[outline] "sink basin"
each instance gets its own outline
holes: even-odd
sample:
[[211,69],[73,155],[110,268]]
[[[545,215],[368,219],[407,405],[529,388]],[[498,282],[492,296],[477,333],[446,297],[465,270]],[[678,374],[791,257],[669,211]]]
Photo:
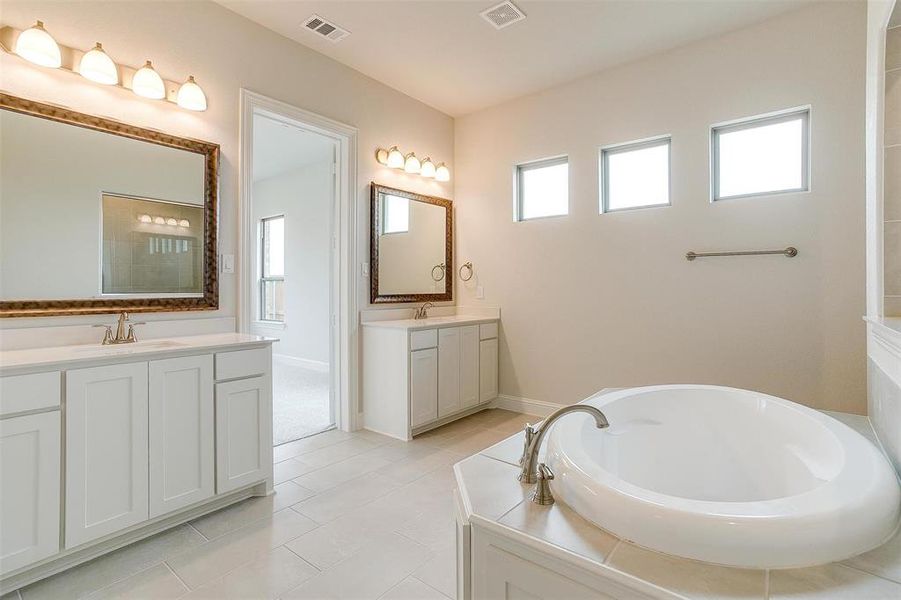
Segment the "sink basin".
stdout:
[[607,430],[597,430],[590,417],[580,412],[560,420],[549,435],[547,461],[557,476],[551,485],[555,496],[588,520],[622,538],[660,552],[729,566],[753,568],[786,568],[810,566],[842,560],[883,544],[898,526],[901,496],[895,472],[881,452],[863,436],[827,415],[786,400],[754,392],[716,386],[674,385],[627,389],[595,397],[585,402],[603,410],[611,425]]

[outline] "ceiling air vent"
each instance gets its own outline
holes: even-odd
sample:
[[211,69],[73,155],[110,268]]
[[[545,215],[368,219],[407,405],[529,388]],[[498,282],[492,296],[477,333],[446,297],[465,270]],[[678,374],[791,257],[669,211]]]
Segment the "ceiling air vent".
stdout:
[[348,36],[350,32],[334,24],[319,16],[314,14],[303,23],[304,27],[324,37],[332,43],[336,43]]
[[523,20],[527,17],[524,12],[508,0],[483,11],[479,14],[494,27],[499,30]]

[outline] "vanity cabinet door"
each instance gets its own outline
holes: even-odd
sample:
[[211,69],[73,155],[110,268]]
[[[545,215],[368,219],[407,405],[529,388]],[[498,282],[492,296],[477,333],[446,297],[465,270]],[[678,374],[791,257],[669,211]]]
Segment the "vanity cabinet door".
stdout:
[[60,412],[54,411],[0,420],[0,486],[3,496],[0,505],[0,572],[7,573],[56,554],[60,548]]
[[479,403],[479,325],[460,327],[461,335],[460,393],[462,409],[471,408]]
[[479,398],[482,403],[490,401],[494,399],[498,396],[498,340],[495,338],[480,341],[479,362]]
[[411,427],[416,427],[437,419],[438,415],[438,401],[437,397],[438,377],[438,350],[434,348],[419,350],[410,353],[410,411]]
[[223,383],[217,383],[215,387],[216,421],[216,453],[217,493],[222,494],[269,478],[272,468],[271,425],[271,380],[267,375]]
[[461,395],[461,328],[442,328],[438,332],[438,410],[437,417],[441,418],[462,410]]
[[145,362],[71,370],[66,373],[66,490],[65,548],[72,548],[131,526],[148,519],[148,366]]
[[150,480],[150,517],[153,518],[214,496],[214,428],[213,355],[202,355],[152,361],[149,365]]

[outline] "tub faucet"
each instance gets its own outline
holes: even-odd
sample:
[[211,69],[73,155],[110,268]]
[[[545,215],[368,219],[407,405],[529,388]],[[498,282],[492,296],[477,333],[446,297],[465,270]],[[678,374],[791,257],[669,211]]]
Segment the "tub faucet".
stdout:
[[522,456],[520,460],[521,471],[517,479],[523,483],[533,484],[537,479],[537,471],[536,466],[538,453],[544,437],[550,428],[560,417],[573,412],[586,412],[594,418],[596,427],[601,430],[610,426],[604,413],[594,406],[583,404],[575,404],[558,409],[546,418],[537,428],[527,424],[524,431],[524,446]]

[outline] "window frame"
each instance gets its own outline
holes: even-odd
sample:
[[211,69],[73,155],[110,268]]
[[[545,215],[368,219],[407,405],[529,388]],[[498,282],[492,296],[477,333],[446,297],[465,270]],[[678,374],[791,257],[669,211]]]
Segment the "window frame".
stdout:
[[[517,163],[514,167],[514,184],[515,188],[514,197],[514,222],[523,222],[564,217],[569,216],[570,212],[570,197],[569,156],[564,154],[541,159]],[[530,170],[556,166],[563,164],[567,165],[567,189],[566,212],[559,214],[528,217],[523,217],[523,193],[524,189],[523,180],[523,173]]]
[[[600,214],[668,207],[672,205],[672,137],[670,133],[650,138],[600,147],[598,159],[599,163],[599,208]],[[655,147],[666,144],[667,150],[667,203],[662,203],[610,209],[609,204],[609,155]]]
[[[710,203],[732,200],[798,193],[810,192],[810,173],[811,169],[810,148],[810,130],[811,106],[802,106],[772,113],[711,125],[710,130]],[[719,168],[720,159],[719,144],[719,137],[723,132],[727,133],[790,121],[796,120],[799,116],[802,121],[802,160],[801,187],[766,191],[722,197],[719,194],[720,179]]]
[[260,272],[259,283],[259,295],[258,300],[259,304],[258,317],[260,323],[267,324],[285,324],[287,314],[280,320],[265,318],[266,283],[271,282],[282,282],[284,285],[285,276],[266,276],[265,263],[266,229],[266,222],[281,219],[283,220],[283,229],[286,222],[286,215],[284,213],[260,218],[259,245],[260,250],[259,265]]

